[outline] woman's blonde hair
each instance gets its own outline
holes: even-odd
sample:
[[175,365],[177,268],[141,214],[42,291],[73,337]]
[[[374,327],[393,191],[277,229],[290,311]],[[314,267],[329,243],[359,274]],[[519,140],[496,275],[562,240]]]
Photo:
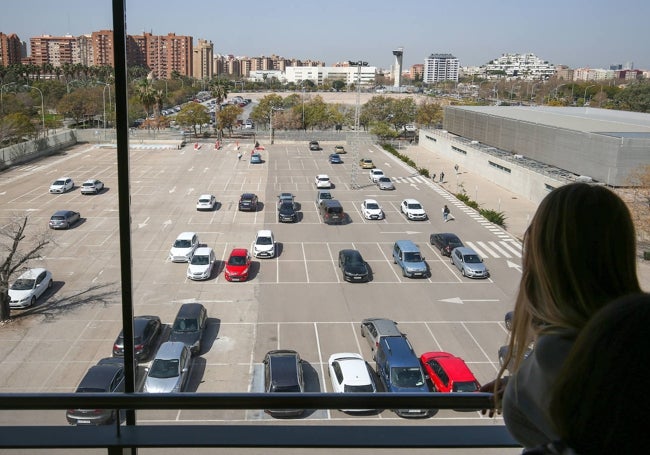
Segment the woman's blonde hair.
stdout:
[[525,234],[523,245],[522,276],[515,304],[508,356],[497,377],[501,377],[510,359],[516,371],[528,347],[540,333],[560,330],[579,331],[598,310],[616,298],[640,291],[636,268],[636,242],[634,226],[629,210],[622,199],[606,187],[583,183],[574,183],[557,188],[544,198],[537,210]]

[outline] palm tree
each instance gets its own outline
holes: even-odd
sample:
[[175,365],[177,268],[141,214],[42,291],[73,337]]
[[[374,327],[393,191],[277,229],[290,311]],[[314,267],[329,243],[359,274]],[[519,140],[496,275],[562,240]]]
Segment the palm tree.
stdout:
[[150,108],[154,107],[157,101],[156,92],[154,88],[148,79],[145,78],[138,81],[136,90],[138,98],[144,107],[145,111],[146,117],[149,117],[149,112]]
[[211,95],[216,99],[216,103],[221,109],[221,103],[227,98],[228,94],[228,89],[225,83],[221,83],[223,82],[218,78],[212,80],[210,86],[211,91]]

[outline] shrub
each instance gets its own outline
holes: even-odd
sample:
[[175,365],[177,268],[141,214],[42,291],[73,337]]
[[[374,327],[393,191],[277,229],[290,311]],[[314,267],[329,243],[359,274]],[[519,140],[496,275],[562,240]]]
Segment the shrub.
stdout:
[[430,177],[430,175],[428,169],[424,168],[420,168],[419,170],[418,168],[419,173],[424,176],[428,178]]
[[480,209],[479,212],[481,215],[489,221],[495,224],[505,228],[506,224],[505,223],[506,217],[504,213],[500,212],[490,209]]

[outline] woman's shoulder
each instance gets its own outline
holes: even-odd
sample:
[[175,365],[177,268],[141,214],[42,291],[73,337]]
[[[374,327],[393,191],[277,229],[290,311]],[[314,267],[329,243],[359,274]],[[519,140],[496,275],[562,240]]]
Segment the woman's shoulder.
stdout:
[[572,331],[558,331],[554,332],[549,332],[539,336],[535,343],[533,354],[537,362],[543,368],[550,368],[554,371],[558,365],[558,361],[562,362],[568,355],[576,339],[576,334]]

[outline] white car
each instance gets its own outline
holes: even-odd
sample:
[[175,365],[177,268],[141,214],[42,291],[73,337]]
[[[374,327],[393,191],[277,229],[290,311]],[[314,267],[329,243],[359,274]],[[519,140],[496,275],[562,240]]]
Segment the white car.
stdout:
[[24,308],[32,306],[36,301],[46,290],[51,288],[53,283],[52,274],[47,270],[43,268],[34,268],[28,270],[18,277],[8,290],[10,301],[10,308]]
[[404,199],[400,205],[401,212],[410,220],[427,220],[427,214],[422,206],[417,200],[413,199]]
[[253,243],[251,248],[253,255],[257,258],[271,258],[275,257],[275,243],[273,234],[271,230],[259,230]]
[[373,183],[377,183],[379,179],[380,178],[384,176],[383,170],[376,168],[375,169],[371,169],[369,172],[369,178]]
[[365,199],[361,205],[361,212],[365,219],[372,220],[380,220],[384,218],[384,213],[382,208],[376,200],[372,199]]
[[212,271],[216,258],[213,249],[209,247],[200,247],[197,248],[189,261],[187,272],[187,277],[192,280],[206,280],[211,277]]
[[213,210],[216,205],[216,199],[214,195],[208,194],[204,194],[199,196],[196,206],[196,210]]
[[170,249],[169,258],[172,262],[189,262],[192,256],[199,245],[199,241],[197,233],[193,232],[182,232],[177,238]]
[[99,180],[95,179],[90,179],[85,181],[82,185],[80,190],[82,194],[97,194],[102,191],[104,187],[104,183]]
[[320,174],[315,177],[315,183],[317,188],[331,188],[332,186],[329,176],[325,174]]
[[[373,393],[377,391],[376,386],[372,378],[368,364],[364,361],[362,356],[357,353],[337,353],[330,356],[328,362],[328,372],[331,380],[332,388],[334,393]],[[349,409],[341,411],[350,412],[363,412],[372,411],[369,409]]]
[[408,132],[415,132],[417,129],[415,125],[411,124],[408,124],[404,126],[404,130]]
[[69,177],[61,177],[53,182],[50,187],[49,190],[50,193],[64,193],[73,189],[74,189],[74,184],[73,180]]

